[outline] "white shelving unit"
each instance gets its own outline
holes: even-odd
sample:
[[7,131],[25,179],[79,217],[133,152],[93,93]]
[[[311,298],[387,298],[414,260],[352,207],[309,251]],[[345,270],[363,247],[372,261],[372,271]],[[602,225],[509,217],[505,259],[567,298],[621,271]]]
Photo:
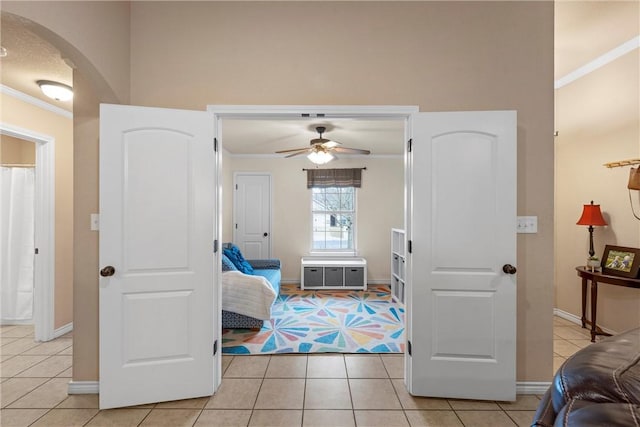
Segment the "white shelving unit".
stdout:
[[405,261],[406,254],[405,231],[401,229],[391,229],[391,291],[393,297],[397,302],[404,303],[405,297]]
[[366,290],[367,264],[365,258],[355,257],[334,258],[324,257],[303,257],[301,260],[301,289],[349,289]]

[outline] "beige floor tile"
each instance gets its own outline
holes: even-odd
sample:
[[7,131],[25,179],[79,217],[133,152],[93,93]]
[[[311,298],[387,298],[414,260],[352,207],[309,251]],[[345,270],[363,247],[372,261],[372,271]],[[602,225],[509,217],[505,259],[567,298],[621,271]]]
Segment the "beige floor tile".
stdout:
[[565,326],[555,326],[554,329],[554,334],[558,336],[563,339],[585,339],[590,336],[590,335],[587,329],[578,329],[573,327]]
[[478,411],[473,410],[471,411],[456,411],[456,413],[465,426],[482,427],[512,427],[516,425],[507,415],[504,411],[486,411],[482,410]]
[[125,408],[123,409],[112,409],[100,411],[86,426],[97,427],[110,427],[114,426],[121,427],[129,427],[138,426],[150,412],[150,409],[137,409]]
[[0,346],[4,346],[5,345],[16,341],[21,338],[15,338],[4,337],[0,338]]
[[561,356],[555,356],[554,354],[553,361],[553,373],[555,374],[557,371],[562,365],[566,360],[566,358]]
[[358,410],[354,411],[357,427],[386,427],[390,426],[397,427],[410,426],[403,411],[377,410]]
[[406,388],[402,379],[393,379],[392,383],[402,406],[406,410],[422,409],[425,410],[450,410],[452,409],[447,399],[423,397],[418,397],[410,395]]
[[217,392],[210,399],[204,408],[211,409],[252,409],[255,403],[262,380],[263,379],[235,378],[225,378],[222,382],[221,386]]
[[223,355],[222,358],[222,373],[224,374],[227,369],[232,361],[234,357],[235,356],[229,356]]
[[70,395],[55,408],[80,409],[90,409],[99,408],[99,394],[79,394],[77,395]]
[[554,316],[553,319],[554,328],[556,326],[570,326],[575,325],[574,323],[566,319],[556,316]]
[[454,411],[448,410],[409,410],[411,411],[404,411],[411,427],[463,427],[463,425]]
[[65,339],[59,338],[48,342],[40,343],[34,347],[28,350],[23,353],[25,355],[53,355],[58,353],[72,346],[72,339]]
[[348,378],[389,378],[387,371],[379,355],[345,355],[345,361]]
[[98,413],[98,409],[52,409],[31,426],[36,427],[82,427]]
[[194,426],[195,427],[245,427],[248,425],[252,410],[204,410],[201,414]]
[[47,409],[5,409],[0,410],[0,426],[5,427],[26,427],[31,425],[35,421],[47,412]]
[[516,395],[516,402],[497,402],[500,407],[505,411],[509,410],[520,411],[532,410],[535,411],[540,403],[540,399],[534,395]]
[[70,347],[67,347],[61,351],[55,354],[60,355],[72,355],[73,353],[73,346],[68,346]]
[[492,410],[501,410],[497,403],[490,401],[467,400],[461,399],[448,399],[449,403],[454,410]]
[[257,400],[255,405],[255,409],[303,409],[305,386],[305,379],[279,379],[265,378],[260,389]]
[[28,369],[23,371],[15,376],[20,377],[54,377],[68,369],[72,366],[72,356],[59,356],[55,355],[50,357]]
[[0,355],[0,363],[2,363],[14,357],[16,357],[16,355]]
[[47,358],[49,356],[31,356],[17,355],[6,361],[0,364],[0,375],[3,377],[12,377],[29,368],[37,364]]
[[1,384],[0,391],[2,398],[2,407],[4,408],[18,399],[26,395],[49,380],[45,378],[11,378]]
[[200,409],[160,409],[154,408],[147,416],[140,425],[142,427],[166,427],[191,427],[196,421],[201,411]]
[[206,397],[196,398],[165,402],[158,403],[154,409],[200,409],[204,408],[210,397]]
[[70,367],[56,376],[56,377],[71,378],[72,378],[73,369]]
[[592,344],[589,337],[584,339],[572,339],[566,340],[573,344],[582,349]]
[[581,348],[565,340],[554,340],[553,346],[553,350],[555,354],[565,357],[571,356]]
[[390,378],[404,378],[404,357],[382,355],[381,358]]
[[307,355],[272,355],[266,374],[266,378],[305,378],[307,367]]
[[353,411],[349,410],[305,410],[303,414],[303,427],[355,427],[355,421]]
[[254,410],[251,416],[249,427],[294,427],[302,425],[302,410]]
[[335,378],[307,378],[306,383],[304,409],[352,409],[352,405],[348,381],[347,379]]
[[402,409],[394,388],[389,379],[349,379],[349,382],[354,409]]
[[347,377],[344,359],[343,355],[312,355],[314,354],[308,356],[307,371],[307,378],[345,378]]
[[18,355],[38,345],[32,338],[20,338],[10,343],[4,344],[0,349],[0,354],[5,355]]
[[53,408],[67,398],[68,379],[64,378],[53,378],[48,381],[29,393],[25,395],[11,404],[10,407],[15,408]]
[[14,325],[4,329],[0,332],[2,337],[9,337],[22,338],[34,334],[34,325]]
[[233,378],[263,378],[269,363],[270,356],[235,356],[224,374],[224,377]]
[[522,427],[529,427],[534,419],[535,411],[514,411],[508,410],[510,411],[506,411],[507,415],[515,422],[517,426]]

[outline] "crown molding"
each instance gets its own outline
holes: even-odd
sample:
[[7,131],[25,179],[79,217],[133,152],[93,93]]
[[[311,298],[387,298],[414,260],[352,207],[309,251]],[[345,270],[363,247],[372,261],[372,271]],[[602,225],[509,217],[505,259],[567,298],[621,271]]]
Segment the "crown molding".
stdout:
[[37,107],[69,119],[73,119],[73,113],[68,111],[64,109],[48,103],[32,96],[19,91],[2,84],[0,84],[0,92],[4,95],[10,96]]
[[640,35],[639,35],[611,50],[573,71],[554,82],[554,89],[559,89],[577,80],[610,63],[624,55],[636,49],[640,48]]

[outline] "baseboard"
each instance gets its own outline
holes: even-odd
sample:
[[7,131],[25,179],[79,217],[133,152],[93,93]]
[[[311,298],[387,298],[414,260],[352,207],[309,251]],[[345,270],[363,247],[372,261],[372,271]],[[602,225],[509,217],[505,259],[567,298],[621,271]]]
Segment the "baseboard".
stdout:
[[71,322],[61,327],[54,330],[53,337],[54,339],[73,331],[73,322]]
[[552,384],[551,382],[516,382],[516,394],[521,395],[543,395]]
[[[569,321],[578,325],[581,325],[582,322],[580,317],[571,313],[562,310],[554,307],[554,315]],[[601,330],[609,334],[615,335],[619,333],[608,328],[603,327],[599,326]]]
[[99,394],[99,381],[70,381],[68,385],[68,395],[77,394]]

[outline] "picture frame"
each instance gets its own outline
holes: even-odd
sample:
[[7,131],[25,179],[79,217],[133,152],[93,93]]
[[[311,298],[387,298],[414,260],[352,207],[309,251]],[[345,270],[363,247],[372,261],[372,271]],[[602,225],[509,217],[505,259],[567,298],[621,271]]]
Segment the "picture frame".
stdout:
[[640,267],[640,249],[634,248],[610,245],[606,245],[604,251],[601,264],[603,274],[633,278],[637,278]]

